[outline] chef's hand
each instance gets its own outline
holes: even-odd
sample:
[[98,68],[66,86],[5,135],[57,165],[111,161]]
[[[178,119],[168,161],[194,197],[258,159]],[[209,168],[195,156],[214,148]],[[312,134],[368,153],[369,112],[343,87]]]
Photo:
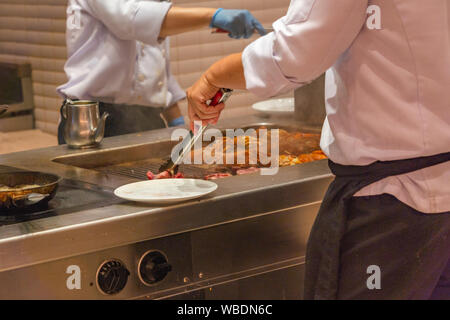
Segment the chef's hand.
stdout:
[[243,37],[247,39],[253,35],[255,30],[262,36],[266,34],[266,31],[256,18],[247,10],[230,10],[219,8],[215,13],[211,21],[210,27],[217,28],[225,30],[229,32],[229,36],[232,38],[238,39]]
[[225,106],[223,102],[215,106],[210,106],[206,103],[213,98],[220,89],[211,84],[203,74],[200,79],[191,87],[187,90],[188,110],[188,114],[191,122],[190,124],[191,130],[195,131],[194,130],[194,121],[202,121],[202,125],[211,124],[216,124],[219,118],[220,114]]

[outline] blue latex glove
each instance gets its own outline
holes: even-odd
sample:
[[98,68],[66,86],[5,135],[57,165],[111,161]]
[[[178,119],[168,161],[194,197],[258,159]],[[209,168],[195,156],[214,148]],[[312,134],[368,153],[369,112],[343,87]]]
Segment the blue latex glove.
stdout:
[[182,116],[180,117],[179,117],[173,120],[168,123],[169,127],[181,126],[185,125],[184,117]]
[[231,38],[238,39],[243,37],[247,39],[251,37],[256,29],[260,35],[265,35],[266,31],[256,18],[247,10],[230,10],[219,8],[215,13],[210,23],[210,27],[215,28],[219,28],[228,31]]

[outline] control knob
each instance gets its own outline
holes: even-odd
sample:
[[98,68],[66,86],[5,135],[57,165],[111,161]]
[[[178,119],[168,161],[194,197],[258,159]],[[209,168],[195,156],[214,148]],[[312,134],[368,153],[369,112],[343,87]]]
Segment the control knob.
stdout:
[[172,266],[168,262],[166,256],[162,253],[158,251],[149,251],[143,255],[139,263],[138,270],[138,274],[141,281],[146,285],[152,285],[158,282],[163,280],[172,269]]
[[121,291],[125,286],[127,282],[130,273],[123,263],[118,260],[110,260],[103,263],[99,268],[97,275],[97,284],[99,289],[102,293],[110,295],[115,294]]

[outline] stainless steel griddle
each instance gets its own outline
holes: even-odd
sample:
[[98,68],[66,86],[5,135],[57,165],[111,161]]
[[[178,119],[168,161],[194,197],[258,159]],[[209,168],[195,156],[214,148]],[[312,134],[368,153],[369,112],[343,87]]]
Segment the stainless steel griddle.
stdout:
[[[325,160],[281,169],[276,176],[264,176],[253,174],[217,180],[218,190],[205,198],[165,207],[151,207],[129,202],[115,202],[112,195],[109,203],[97,203],[62,214],[56,214],[0,226],[0,298],[127,299],[166,299],[184,297],[203,299],[236,299],[247,298],[266,299],[301,298],[304,268],[304,258],[307,238],[324,193],[332,178]],[[151,159],[163,159],[174,143],[169,140],[174,129],[164,129],[104,139],[100,149],[86,151],[69,150],[66,145],[0,156],[0,164],[28,170],[54,173],[69,181],[96,187],[103,192],[141,179],[144,171],[156,168]],[[259,124],[296,127],[302,130],[318,130],[294,121],[264,123],[257,117],[222,122],[221,128],[236,128]],[[82,276],[80,289],[66,287],[71,265],[79,267]],[[193,174],[204,174],[203,168],[189,168]],[[120,279],[109,279],[109,274],[119,275]],[[102,194],[108,202],[108,192]],[[108,287],[113,282],[118,286]],[[85,197],[80,195],[79,202]]]

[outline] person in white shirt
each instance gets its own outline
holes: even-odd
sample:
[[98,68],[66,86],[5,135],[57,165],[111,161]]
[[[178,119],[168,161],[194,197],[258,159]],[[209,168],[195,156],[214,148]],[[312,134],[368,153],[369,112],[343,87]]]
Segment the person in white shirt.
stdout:
[[310,83],[326,71],[326,118],[322,132],[321,147],[330,159],[329,165],[336,178],[328,190],[310,236],[306,258],[305,299],[407,299],[450,298],[450,89],[450,0],[398,0],[394,1],[372,0],[292,0],[287,14],[273,24],[274,31],[250,44],[242,53],[231,55],[214,64],[188,91],[189,113],[191,119],[215,124],[225,104],[210,108],[205,104],[219,88],[246,89],[264,98]]
[[[138,0],[69,0],[67,11],[67,28],[66,37],[68,56],[65,66],[68,82],[58,87],[57,91],[64,99],[100,101],[100,113],[106,111],[110,114],[105,130],[105,137],[166,127],[160,112],[171,126],[184,124],[177,102],[185,98],[185,94],[176,81],[170,71],[169,54],[169,36],[206,27],[217,28],[227,31],[232,38],[251,37],[255,31],[265,35],[264,27],[246,10],[230,10],[207,8],[179,8],[166,1]],[[60,144],[65,143],[63,135],[64,121],[63,116],[60,121],[58,138]]]

